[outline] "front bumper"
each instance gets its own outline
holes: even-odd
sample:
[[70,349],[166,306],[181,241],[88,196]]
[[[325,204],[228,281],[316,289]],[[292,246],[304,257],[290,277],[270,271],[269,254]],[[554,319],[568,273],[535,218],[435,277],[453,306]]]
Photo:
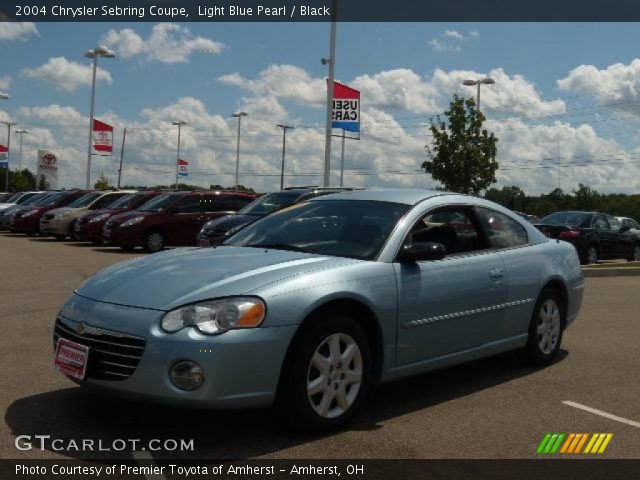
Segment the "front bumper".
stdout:
[[105,226],[102,231],[101,237],[106,244],[117,245],[125,245],[142,246],[142,233],[136,226],[130,227],[118,227],[109,229]]
[[102,239],[102,233],[104,222],[89,222],[80,224],[76,222],[74,229],[75,234],[76,238],[82,241],[97,241]]
[[24,233],[37,233],[39,230],[39,217],[36,215],[32,216],[22,217],[13,217],[11,218],[9,227],[11,232]]
[[[146,339],[144,351],[133,374],[124,380],[113,381],[88,378],[78,383],[84,386],[93,387],[126,397],[183,406],[210,408],[251,408],[271,405],[275,397],[280,373],[286,352],[296,330],[297,326],[272,327],[230,331],[218,336],[205,336],[189,328],[173,334],[167,334],[160,329],[159,322],[165,312],[97,302],[75,294],[64,304],[59,316],[67,327],[74,329],[81,323],[91,327],[121,333]],[[205,372],[205,382],[196,390],[184,391],[177,388],[171,383],[168,374],[171,367],[177,360],[191,360],[197,362]]]
[[56,218],[49,220],[45,220],[44,218],[40,220],[40,235],[65,235],[69,233],[69,227],[72,219],[60,218]]

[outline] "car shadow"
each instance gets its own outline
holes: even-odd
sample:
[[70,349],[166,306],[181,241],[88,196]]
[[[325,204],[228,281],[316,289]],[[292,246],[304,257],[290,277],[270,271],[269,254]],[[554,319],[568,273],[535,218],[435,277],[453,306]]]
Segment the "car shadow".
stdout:
[[[6,423],[14,435],[34,435],[45,434],[67,441],[86,438],[101,441],[103,446],[110,446],[115,439],[140,439],[142,443],[152,439],[194,439],[194,452],[153,452],[155,459],[186,459],[191,458],[225,460],[255,457],[319,440],[318,436],[295,432],[287,427],[273,409],[265,409],[242,411],[215,411],[184,409],[135,402],[109,396],[77,387],[72,387],[22,398],[11,404],[4,415]],[[475,393],[538,372],[539,368],[525,367],[513,351],[500,355],[378,386],[372,391],[361,412],[346,429],[353,431],[366,431],[382,429],[385,421]],[[129,458],[130,451],[117,452],[77,451],[55,451],[55,453],[78,459],[91,459],[101,462],[116,458]],[[569,354],[562,349],[556,362],[562,362]]]

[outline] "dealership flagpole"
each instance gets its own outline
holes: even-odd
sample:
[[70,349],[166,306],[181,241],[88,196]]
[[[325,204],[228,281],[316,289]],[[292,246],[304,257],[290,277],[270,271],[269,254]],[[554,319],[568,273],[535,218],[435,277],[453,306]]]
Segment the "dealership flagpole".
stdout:
[[11,127],[17,123],[7,121],[3,121],[4,124],[7,125],[7,164],[5,180],[5,192],[9,192],[9,177],[10,165],[9,163],[11,135]]
[[325,151],[324,176],[323,187],[330,187],[331,150],[332,134],[332,106],[334,89],[336,50],[337,10],[337,0],[332,0],[331,16],[332,16],[330,39],[330,55],[328,59],[323,59],[323,64],[328,64],[329,68],[328,75],[326,127],[325,140]]
[[342,132],[341,147],[341,163],[340,178],[340,182],[339,187],[343,187],[344,168],[344,164],[345,142],[345,131],[343,128]]
[[123,131],[122,143],[121,145],[120,160],[118,172],[118,175],[117,188],[121,188],[121,180],[123,164],[124,151],[125,147],[126,131],[127,131],[126,126]]

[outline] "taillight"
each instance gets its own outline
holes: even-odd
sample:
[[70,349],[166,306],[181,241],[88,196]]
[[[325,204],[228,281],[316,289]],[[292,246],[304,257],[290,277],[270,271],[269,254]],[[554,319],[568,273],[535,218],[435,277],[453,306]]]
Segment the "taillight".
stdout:
[[559,237],[561,239],[574,239],[579,237],[580,235],[580,231],[574,230],[567,230],[569,231],[564,231],[560,232]]

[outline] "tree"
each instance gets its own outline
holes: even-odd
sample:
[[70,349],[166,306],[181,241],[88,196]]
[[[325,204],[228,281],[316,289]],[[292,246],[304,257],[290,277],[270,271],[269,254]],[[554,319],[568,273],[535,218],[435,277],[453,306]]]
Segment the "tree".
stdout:
[[579,182],[578,188],[573,191],[574,195],[575,207],[581,210],[596,210],[601,203],[601,195],[597,191],[593,189],[588,185],[583,184]]
[[45,175],[40,175],[37,186],[38,191],[39,190],[47,190],[49,186],[47,181],[45,177]]
[[111,186],[108,179],[105,175],[106,174],[102,173],[99,179],[95,182],[94,187],[95,189],[102,190],[106,190],[110,188],[111,188]]
[[431,119],[429,129],[433,137],[432,146],[426,146],[428,158],[421,166],[435,180],[443,184],[446,189],[456,192],[477,195],[492,184],[496,182],[495,173],[499,167],[496,161],[497,147],[498,140],[495,135],[482,128],[485,116],[476,110],[474,99],[463,99],[454,94],[448,111],[444,112],[444,121],[439,114],[435,122]]
[[493,201],[513,210],[522,210],[526,194],[519,186],[505,186],[500,189],[494,188],[489,189],[484,193],[484,198]]

